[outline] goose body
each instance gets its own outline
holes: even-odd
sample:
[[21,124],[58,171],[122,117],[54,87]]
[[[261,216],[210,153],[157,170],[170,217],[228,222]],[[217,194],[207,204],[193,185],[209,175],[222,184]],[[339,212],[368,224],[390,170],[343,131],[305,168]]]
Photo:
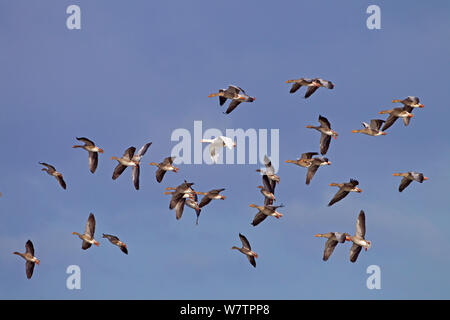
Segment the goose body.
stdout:
[[272,216],[278,219],[280,218],[284,215],[276,210],[280,207],[283,207],[283,205],[277,206],[269,205],[259,206],[254,204],[250,204],[250,208],[251,207],[258,209],[258,213],[255,216],[251,224],[254,226],[256,226],[266,219],[267,216]]
[[323,256],[323,261],[327,261],[333,252],[338,243],[345,243],[346,239],[346,237],[350,235],[346,233],[332,232],[327,232],[329,233],[321,234],[316,234],[315,237],[320,237],[327,238],[325,245]]
[[98,153],[104,153],[103,149],[102,149],[95,145],[95,143],[87,138],[83,137],[80,138],[76,137],[77,140],[80,141],[84,142],[84,145],[74,145],[73,148],[81,148],[89,152],[89,166],[91,173],[95,172],[98,165]]
[[156,179],[158,183],[161,183],[164,177],[166,172],[169,171],[178,172],[179,169],[173,165],[173,162],[175,158],[173,155],[172,157],[168,157],[164,159],[161,163],[158,163],[152,162],[148,164],[153,165],[158,167],[158,168],[156,172]]
[[409,110],[407,107],[402,107],[404,108],[398,107],[400,108],[392,108],[394,109],[380,111],[379,114],[389,114],[389,115],[382,129],[382,131],[384,131],[391,127],[396,121],[399,118],[403,118],[405,126],[409,125],[409,120],[414,116]]
[[41,170],[46,172],[50,175],[56,178],[56,179],[60,185],[63,189],[66,189],[66,184],[63,178],[63,176],[60,172],[56,171],[55,167],[46,163],[40,162],[38,163],[48,168],[42,168]]
[[394,173],[393,176],[399,176],[403,177],[400,184],[399,188],[399,192],[402,192],[405,188],[409,186],[409,185],[412,181],[416,181],[420,183],[424,183],[422,182],[429,179],[422,174],[423,173],[413,172],[407,172],[405,173]]
[[31,278],[33,274],[35,264],[40,264],[40,260],[34,256],[35,253],[33,243],[29,240],[28,240],[25,245],[25,249],[26,249],[25,253],[15,252],[12,253],[20,256],[24,259],[26,260],[26,275],[28,279],[32,279]]
[[253,267],[256,267],[256,263],[255,258],[258,258],[258,254],[256,252],[252,251],[251,246],[249,242],[245,236],[239,233],[239,237],[241,241],[242,245],[242,247],[241,248],[234,246],[230,249],[235,250],[237,250],[246,255],[250,263]]
[[318,120],[320,124],[320,126],[315,126],[309,125],[305,127],[307,128],[314,129],[320,132],[321,132],[320,147],[320,151],[322,155],[326,154],[329,148],[330,142],[332,137],[336,140],[338,135],[336,131],[332,130],[331,127],[330,123],[327,118],[324,117],[320,115]]
[[82,250],[86,250],[91,247],[92,243],[93,244],[97,246],[101,245],[94,239],[95,229],[96,223],[94,215],[90,212],[86,225],[85,230],[83,234],[80,234],[76,232],[72,232],[73,235],[77,235],[82,241],[83,239],[82,246]]
[[338,191],[329,203],[328,206],[330,206],[346,197],[350,192],[354,192],[361,193],[362,191],[361,189],[356,186],[360,183],[356,180],[350,178],[350,182],[344,183],[331,183],[330,186],[335,186],[340,187]]
[[334,89],[334,84],[330,81],[325,80],[320,78],[316,78],[312,79],[308,78],[298,78],[300,79],[288,80],[287,79],[286,83],[293,83],[292,88],[291,86],[290,93],[294,93],[303,86],[307,87],[307,89],[304,98],[309,98],[318,88],[323,87],[330,89]]
[[[118,158],[119,157],[111,157],[111,160],[116,160],[119,162],[113,172],[112,179],[115,180],[122,174],[127,167],[133,167],[132,174],[132,181],[134,186],[136,190],[139,190],[139,186],[140,164],[140,160],[148,147],[144,149],[144,153],[135,155],[136,147],[130,147],[126,149],[122,157]],[[143,150],[144,146],[141,150]]]
[[209,95],[208,97],[214,97],[218,96],[220,105],[221,106],[225,103],[227,99],[232,100],[224,114],[228,114],[232,112],[240,103],[245,102],[253,102],[255,99],[255,97],[248,96],[243,89],[237,86],[229,85],[227,89],[220,89],[218,93],[214,93]]
[[370,123],[370,124],[363,122],[362,123],[365,129],[353,130],[352,129],[352,133],[362,133],[367,135],[374,136],[386,135],[386,133],[380,130],[382,125],[385,121],[380,119],[372,119]]
[[350,261],[354,263],[357,259],[362,248],[366,250],[371,247],[371,241],[365,239],[366,227],[365,218],[365,214],[363,210],[361,210],[357,219],[356,226],[356,232],[354,236],[346,236],[346,241],[352,241],[353,244],[350,250]]
[[119,247],[122,252],[126,254],[128,254],[128,252],[127,245],[121,241],[120,240],[117,236],[107,234],[103,234],[103,238],[104,238],[108,239],[111,243]]

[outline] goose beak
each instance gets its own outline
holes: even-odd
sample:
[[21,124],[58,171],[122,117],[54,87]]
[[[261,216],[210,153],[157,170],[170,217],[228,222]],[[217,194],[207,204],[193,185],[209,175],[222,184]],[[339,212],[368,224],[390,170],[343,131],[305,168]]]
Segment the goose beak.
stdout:
[[419,104],[419,108],[424,108],[424,105],[423,104]]
[[99,152],[100,153],[104,153],[104,150],[103,149],[99,149],[98,153]]
[[362,192],[362,189],[358,188],[357,187],[357,192],[360,193]]
[[414,116],[413,114],[409,114],[408,117],[409,118],[415,117]]
[[345,241],[346,240],[347,241],[351,241],[351,238],[347,236],[346,237]]
[[428,177],[424,177],[424,180],[429,180],[429,178]]
[[321,235],[320,234],[316,234],[316,235],[313,236],[315,237],[320,237]]
[[382,132],[379,134],[383,135],[387,135],[387,133],[386,132]]

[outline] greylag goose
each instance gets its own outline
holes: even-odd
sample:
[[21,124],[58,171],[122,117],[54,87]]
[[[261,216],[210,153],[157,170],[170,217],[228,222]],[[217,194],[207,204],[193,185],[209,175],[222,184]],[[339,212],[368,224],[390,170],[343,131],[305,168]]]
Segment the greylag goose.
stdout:
[[250,207],[257,208],[258,212],[255,216],[251,224],[254,226],[256,226],[263,221],[264,221],[267,216],[272,216],[278,219],[282,217],[284,215],[283,214],[277,211],[277,208],[283,207],[283,205],[277,206],[268,205],[260,206],[254,204],[250,204]]
[[56,178],[60,185],[63,189],[66,189],[66,184],[61,173],[56,171],[55,167],[46,163],[40,162],[38,163],[48,168],[42,168],[41,170],[46,172],[50,175]]
[[191,186],[195,184],[194,183],[190,183],[185,180],[183,183],[175,188],[166,188],[166,190],[174,190],[169,206],[169,210],[175,209],[176,214],[176,218],[178,221],[181,217],[183,213],[185,202],[189,195],[194,193],[196,191],[194,191]]
[[270,204],[272,204],[274,200],[275,201],[276,201],[275,197],[273,193],[274,192],[272,192],[266,188],[262,186],[260,186],[256,187],[259,188],[261,193],[262,193],[266,200],[270,200],[269,203]]
[[331,165],[331,163],[328,158],[324,157],[315,157],[312,162],[310,166],[308,168],[306,178],[306,184],[308,185],[311,183],[310,182],[317,171],[319,167],[326,165]]
[[144,156],[152,142],[148,142],[150,143],[147,143],[139,149],[138,153],[136,154],[132,157],[132,161],[134,161],[138,164],[135,166],[133,166],[132,173],[132,177],[133,183],[137,191],[138,189],[139,191],[140,170],[140,162],[143,156]]
[[158,168],[156,172],[156,179],[158,183],[161,183],[163,179],[165,174],[167,171],[171,171],[178,172],[179,169],[177,167],[173,166],[173,162],[176,157],[172,156],[174,157],[168,157],[164,159],[161,163],[158,163],[152,162],[148,164],[153,165],[158,167]]
[[275,174],[275,169],[272,164],[270,159],[265,154],[264,161],[265,166],[266,170],[257,169],[256,171],[261,173],[262,175],[262,179],[264,187],[267,190],[273,194],[275,193],[275,188],[277,183],[280,183],[280,178],[279,176]]
[[26,275],[28,279],[32,279],[31,278],[33,274],[35,264],[40,264],[40,260],[35,257],[34,254],[34,248],[33,243],[29,240],[28,240],[25,245],[25,249],[26,249],[25,253],[15,252],[12,253],[20,256],[24,259],[26,260]]
[[85,229],[84,234],[80,234],[76,232],[72,232],[73,235],[77,235],[82,241],[83,239],[82,246],[82,250],[86,250],[91,247],[92,243],[93,244],[97,246],[101,245],[94,239],[95,227],[96,223],[94,215],[91,212],[90,214],[87,221]]
[[405,173],[393,173],[393,176],[399,176],[403,177],[400,184],[399,188],[399,192],[401,192],[407,187],[408,187],[411,182],[414,181],[421,183],[425,180],[429,179],[422,174],[423,173],[413,172],[407,172]]
[[245,255],[246,255],[250,263],[253,267],[256,267],[256,263],[255,258],[258,258],[258,254],[251,250],[251,246],[249,242],[245,236],[240,233],[239,232],[239,237],[242,243],[242,247],[241,248],[234,246],[230,249],[234,250],[232,249],[238,250]]
[[201,139],[200,142],[205,143],[210,143],[210,155],[213,162],[213,163],[217,163],[219,157],[219,153],[220,151],[223,147],[227,147],[228,149],[232,149],[236,147],[236,143],[230,138],[224,136],[220,136],[213,139]]
[[[191,193],[185,193],[180,201],[184,199],[184,205],[185,205],[195,210],[196,214],[196,225],[198,225],[198,222],[201,211],[201,209],[198,202],[198,198],[197,194],[193,189],[192,187],[190,188],[194,191]],[[174,191],[164,192],[164,194],[168,194],[172,195],[176,192]],[[183,208],[179,204],[178,207],[183,212]],[[177,188],[168,188],[168,190],[174,190]],[[180,217],[181,217],[182,212],[181,211]],[[177,205],[174,207],[177,208]]]
[[330,144],[331,138],[337,139],[338,133],[331,129],[330,121],[329,123],[328,119],[320,115],[318,120],[320,124],[320,126],[315,126],[309,125],[305,127],[317,130],[321,132],[320,147],[320,151],[322,155],[325,155],[327,152]]
[[334,88],[334,84],[330,81],[318,78],[311,79],[307,78],[298,78],[300,79],[288,80],[287,79],[286,83],[293,83],[293,84],[290,90],[290,93],[295,93],[301,86],[305,86],[308,87],[305,94],[304,98],[309,98],[317,89],[321,87],[325,87],[329,89],[333,89]]
[[346,237],[350,235],[346,233],[332,232],[327,232],[329,233],[321,234],[316,234],[315,237],[321,237],[329,239],[326,241],[323,256],[323,261],[327,261],[333,252],[338,243],[345,243],[346,239]]
[[366,228],[365,219],[365,214],[363,210],[361,210],[358,217],[356,224],[356,234],[353,236],[346,236],[346,241],[352,241],[353,244],[350,250],[350,261],[355,263],[363,246],[367,252],[367,249],[371,247],[371,241],[365,239]]
[[111,243],[119,247],[122,252],[128,255],[127,245],[121,241],[120,240],[117,236],[107,234],[103,234],[103,238],[107,238]]
[[287,163],[292,163],[302,167],[308,168],[311,164],[313,161],[313,156],[319,154],[316,152],[309,152],[301,154],[301,157],[295,160],[288,160],[284,161]]
[[89,166],[91,173],[95,173],[98,163],[98,153],[104,153],[103,149],[100,148],[95,145],[95,143],[87,138],[83,137],[80,138],[76,137],[77,140],[86,143],[83,145],[74,145],[73,148],[81,148],[89,152]]
[[[392,108],[394,109],[380,111],[379,114],[389,114],[389,116],[383,126],[382,131],[386,130],[393,125],[398,118],[403,118],[406,127],[409,123],[409,119],[412,118],[414,115],[406,110],[407,109],[399,107],[397,108]],[[405,119],[408,119],[406,122]]]
[[419,98],[414,96],[408,96],[408,97],[402,100],[400,99],[395,99],[391,101],[394,103],[400,102],[405,106],[409,106],[413,108],[423,108],[424,106],[425,105],[421,104]]
[[196,194],[204,195],[199,205],[200,209],[201,208],[205,206],[211,202],[211,200],[216,200],[220,199],[221,200],[225,200],[226,197],[222,195],[220,195],[220,192],[224,191],[226,189],[222,188],[220,189],[215,189],[211,190],[206,193],[202,192],[196,192]]
[[362,133],[367,135],[374,136],[386,135],[386,133],[380,130],[381,127],[385,121],[380,119],[372,119],[369,124],[365,122],[362,122],[364,129],[354,130],[352,130],[352,133]]
[[232,100],[227,109],[224,113],[227,114],[231,113],[241,102],[252,102],[257,98],[247,95],[242,88],[233,85],[229,85],[227,89],[220,89],[218,93],[214,93],[209,95],[208,97],[212,97],[219,96],[219,102],[221,106],[225,103],[228,98]]
[[132,179],[135,189],[139,191],[139,174],[140,170],[138,168],[140,165],[139,161],[135,160],[134,154],[136,149],[135,147],[128,147],[121,158],[114,157],[116,156],[111,157],[111,160],[116,160],[119,162],[114,170],[113,174],[112,179],[115,180],[120,176],[127,167],[133,167],[132,175]]
[[357,180],[351,179],[350,178],[350,182],[346,183],[331,183],[330,186],[335,186],[340,187],[338,191],[329,203],[328,206],[330,206],[346,197],[349,193],[350,192],[356,192],[361,193],[362,191],[360,188],[356,187],[359,183]]

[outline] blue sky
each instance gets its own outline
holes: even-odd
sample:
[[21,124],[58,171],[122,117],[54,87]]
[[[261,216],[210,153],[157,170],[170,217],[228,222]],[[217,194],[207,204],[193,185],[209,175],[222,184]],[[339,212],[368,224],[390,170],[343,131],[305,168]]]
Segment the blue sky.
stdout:
[[[173,1],[169,2],[131,1],[22,1],[0,2],[0,86],[2,155],[0,247],[0,298],[7,299],[334,299],[449,299],[450,250],[448,192],[450,151],[443,131],[450,116],[448,87],[450,22],[448,1],[423,2],[393,1],[280,1]],[[167,174],[162,184],[155,182],[155,168],[145,164],[168,156],[175,143],[169,140],[174,128],[193,130],[194,120],[202,120],[204,128],[280,129],[280,161],[294,158],[305,152],[318,150],[319,134],[304,127],[316,123],[319,114],[326,116],[339,135],[327,154],[333,165],[319,170],[309,187],[304,184],[306,169],[282,163],[277,198],[284,206],[282,220],[269,218],[256,228],[249,225],[256,212],[249,204],[262,202],[256,165],[180,165],[180,172]],[[225,187],[226,201],[214,201],[203,210],[199,226],[195,226],[195,213],[187,207],[181,220],[176,221],[163,188],[180,184],[185,178],[196,183],[197,191]],[[390,100],[410,95],[419,96],[426,107],[417,111],[408,128],[398,121],[383,138],[350,133],[361,126],[361,122],[380,117],[376,112],[396,106]],[[367,214],[367,238],[374,244],[353,264],[349,262],[350,245],[338,246],[328,263],[321,260],[325,240],[312,237],[319,232],[337,231],[354,233],[356,217],[362,208]],[[139,147],[148,141],[154,142],[143,159],[140,191],[132,187],[129,168],[116,182],[110,178],[117,162],[109,160],[132,145]],[[243,87],[257,101],[239,106],[232,114],[224,115],[216,100],[206,96],[232,83]],[[319,89],[310,99],[302,99],[303,91],[291,96],[285,80],[301,77],[322,77],[335,82],[335,90]],[[89,173],[86,151],[71,149],[77,135],[89,137],[104,149],[96,174]],[[96,214],[99,246],[82,252],[81,241],[70,233],[83,231],[89,212]],[[42,264],[36,267],[32,280],[26,280],[23,261],[10,253],[23,250],[26,240],[31,238]],[[331,182],[343,182],[356,177],[364,193],[352,194],[332,207],[325,206],[337,190],[327,185]],[[260,257],[254,270],[243,255],[229,249],[239,243],[238,232],[245,234]],[[431,179],[422,184],[414,183],[401,194],[397,190],[400,180],[393,172],[420,171]],[[56,181],[41,171],[37,161],[49,162],[64,174],[69,189],[61,190]],[[82,290],[66,290],[66,268],[73,264],[81,266]],[[66,8],[73,3],[81,6],[82,30],[66,29]],[[366,29],[366,8],[373,3],[381,7],[381,30]],[[366,289],[366,268],[371,265],[381,266],[381,290]],[[129,246],[129,256],[101,239],[101,233],[117,234]]]

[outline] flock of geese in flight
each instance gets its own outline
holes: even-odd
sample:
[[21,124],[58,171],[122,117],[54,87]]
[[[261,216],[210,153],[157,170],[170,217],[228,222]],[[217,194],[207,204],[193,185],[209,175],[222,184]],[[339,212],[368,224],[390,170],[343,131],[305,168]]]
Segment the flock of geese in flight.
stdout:
[[[164,194],[171,196],[169,210],[175,209],[176,219],[181,219],[185,205],[193,209],[197,215],[196,225],[202,209],[213,200],[226,200],[225,196],[221,194],[225,188],[214,189],[207,192],[197,192],[193,188],[194,183],[185,181],[176,187],[167,187]],[[325,156],[330,146],[331,138],[337,139],[338,133],[331,129],[331,124],[326,117],[319,115],[319,126],[308,125],[306,128],[317,130],[320,134],[320,156],[315,152],[304,152],[299,159],[284,161],[307,169],[305,184],[309,185],[318,169],[331,163]],[[279,219],[284,215],[276,210],[284,205],[274,205],[275,197],[275,189],[280,180],[269,158],[265,156],[264,161],[265,169],[258,169],[262,177],[262,185],[257,186],[264,198],[264,205],[251,204],[249,206],[258,210],[251,224],[256,227],[269,216]],[[385,131],[393,125],[398,118],[402,118],[404,125],[408,126],[410,121],[413,116],[412,111],[416,108],[424,108],[417,97],[410,96],[402,100],[393,100],[392,103],[400,103],[404,106],[378,112],[381,114],[389,114],[387,120],[373,119],[369,123],[363,122],[363,129],[353,130],[352,133],[361,133],[372,136],[386,135]],[[350,253],[350,261],[355,263],[362,248],[366,250],[371,247],[371,241],[365,239],[366,227],[365,214],[362,209],[357,218],[355,235],[338,232],[330,232],[314,236],[327,238],[322,260],[327,261],[333,252],[338,243],[352,242]],[[136,147],[129,147],[120,158],[115,156],[110,158],[118,162],[111,179],[116,180],[125,171],[127,167],[131,167],[131,175],[133,186],[139,191],[139,183],[141,160],[152,143],[148,142],[136,152]],[[227,89],[221,89],[216,93],[211,94],[207,97],[219,97],[219,103],[222,107],[228,100],[232,100],[224,113],[229,114],[243,102],[253,102],[256,98],[247,95],[243,89],[230,84]],[[308,98],[320,88],[334,89],[334,84],[330,81],[318,78],[311,79],[305,78],[285,81],[293,84],[289,93],[295,93],[302,87],[306,87],[304,98]],[[88,152],[90,173],[95,173],[98,163],[99,154],[105,152],[87,137],[75,138],[85,144],[81,145],[74,145],[73,148],[81,148]],[[83,234],[76,232],[71,233],[82,240],[82,249],[87,250],[93,245],[101,245],[94,237],[96,223],[94,214],[90,213]],[[362,192],[356,179],[351,178],[349,182],[329,184],[339,189],[327,205],[331,206],[345,198],[351,192]],[[212,161],[216,163],[221,149],[225,147],[231,149],[237,146],[231,138],[220,136],[213,139],[202,139],[201,143],[210,143],[209,148]],[[33,243],[29,239],[25,246],[25,253],[13,252],[26,260],[26,275],[29,280],[32,276],[35,264],[39,265],[40,261],[35,255]],[[157,167],[155,176],[158,183],[162,182],[167,171],[178,172],[179,168],[173,165],[175,157],[171,156],[164,159],[160,163],[152,162],[148,164]],[[245,255],[252,266],[256,267],[257,252],[252,251],[250,243],[244,235],[238,234],[243,247],[232,247]],[[422,173],[410,172],[392,174],[402,177],[399,189],[400,193],[413,181],[422,182],[428,179]],[[43,166],[42,170],[51,176],[55,177],[61,187],[66,190],[66,183],[61,172],[57,171],[55,167],[47,163],[38,162]],[[102,234],[105,238],[118,247],[123,253],[128,254],[127,245],[116,236],[108,234]],[[203,196],[200,202],[197,195]]]

